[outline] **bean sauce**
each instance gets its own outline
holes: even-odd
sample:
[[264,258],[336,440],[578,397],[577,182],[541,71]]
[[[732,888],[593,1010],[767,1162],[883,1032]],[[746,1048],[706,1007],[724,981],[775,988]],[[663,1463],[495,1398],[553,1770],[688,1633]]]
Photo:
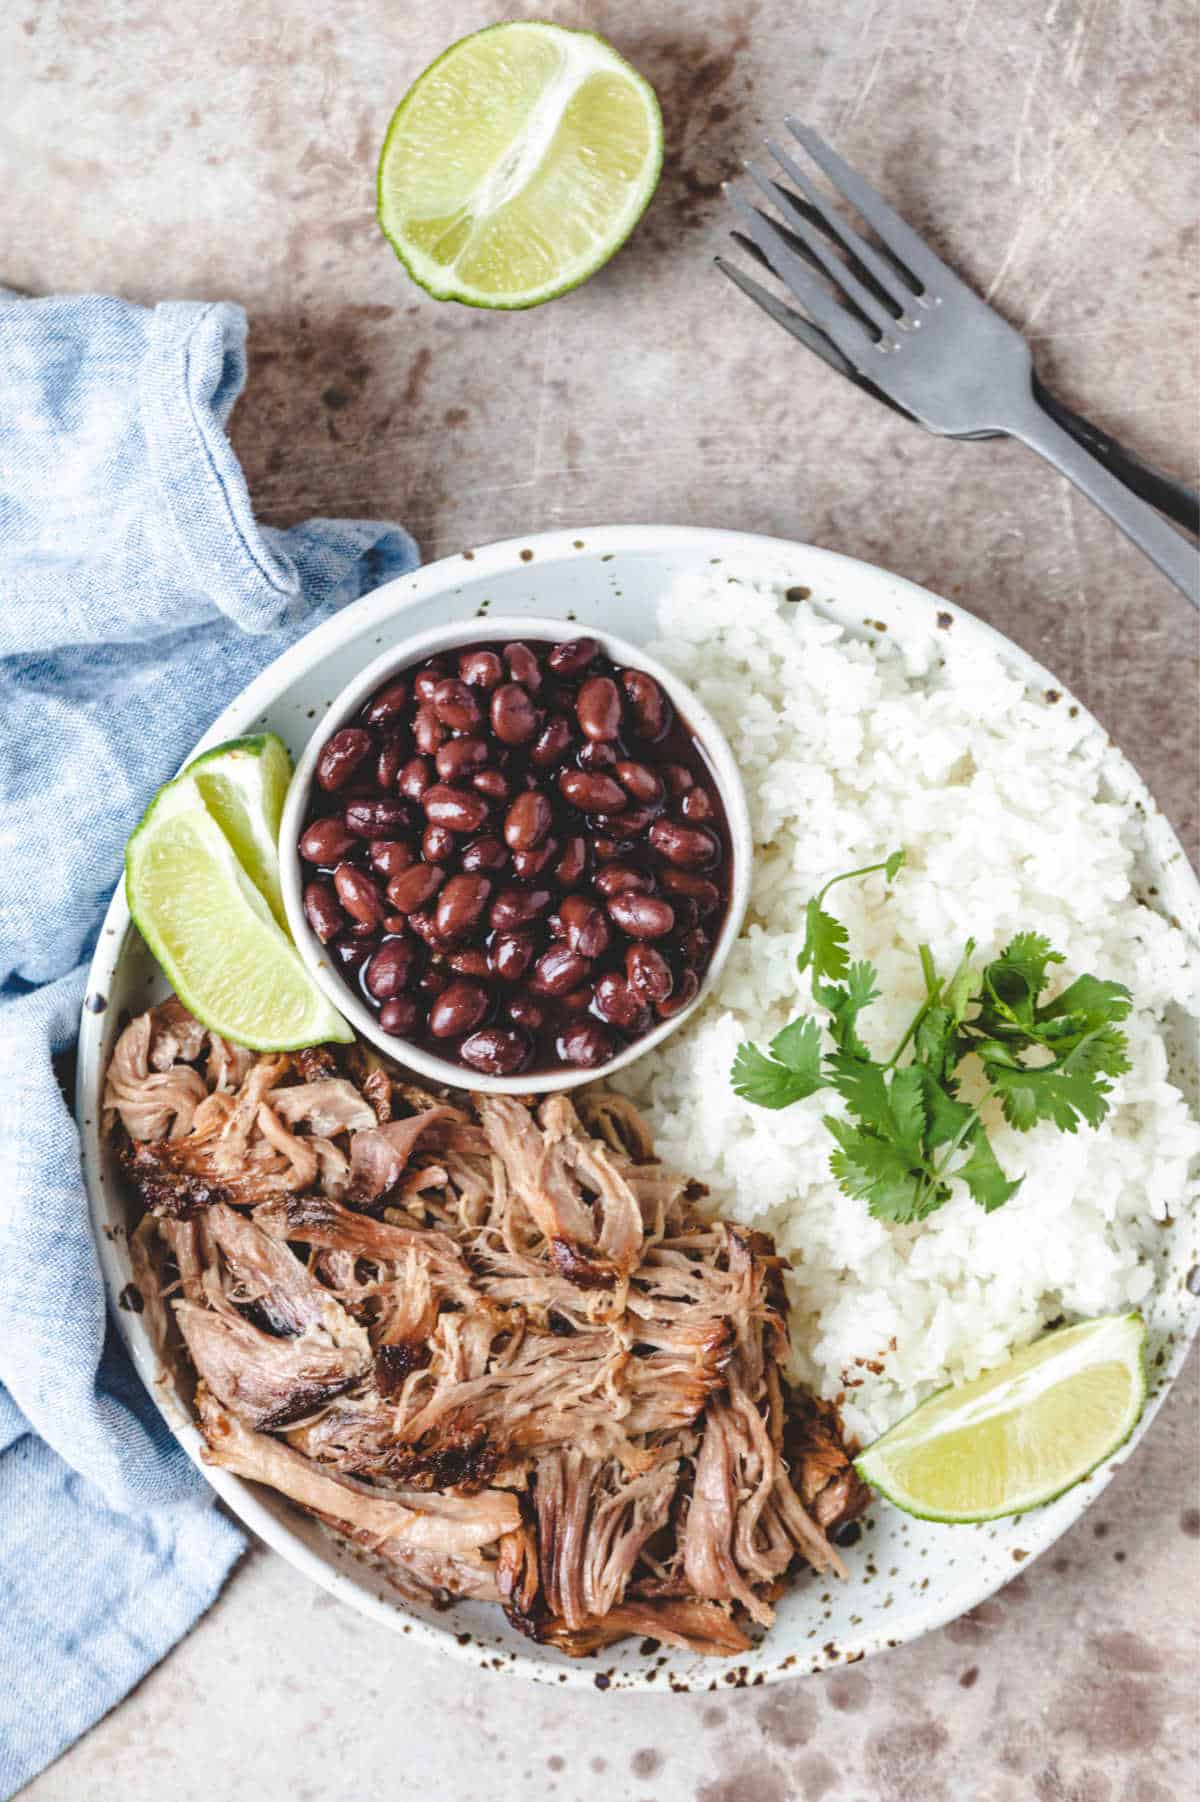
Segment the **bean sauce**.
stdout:
[[714,775],[697,738],[649,673],[612,664],[592,638],[467,645],[393,676],[323,748],[300,844],[308,919],[350,988],[378,1015],[382,1030],[475,1072],[502,1076],[561,1068],[599,1068],[661,1021],[681,1011],[698,992],[730,902],[730,834]]

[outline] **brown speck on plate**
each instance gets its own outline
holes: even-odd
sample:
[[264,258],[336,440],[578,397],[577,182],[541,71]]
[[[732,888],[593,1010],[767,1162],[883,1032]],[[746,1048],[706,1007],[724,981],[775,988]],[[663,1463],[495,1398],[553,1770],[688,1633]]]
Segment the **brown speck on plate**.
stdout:
[[1015,1548],[1012,1553],[1013,1561],[1019,1563],[1024,1561],[1029,1555],[1027,1550],[1019,1548]]
[[943,611],[939,611],[937,615],[937,624],[940,629],[949,630],[953,624],[953,617],[949,612]]
[[462,554],[464,560],[471,561],[475,559],[475,552],[471,549],[466,549]]
[[527,562],[533,560],[534,554],[533,550],[529,548],[523,548],[520,553],[520,557],[522,561]]

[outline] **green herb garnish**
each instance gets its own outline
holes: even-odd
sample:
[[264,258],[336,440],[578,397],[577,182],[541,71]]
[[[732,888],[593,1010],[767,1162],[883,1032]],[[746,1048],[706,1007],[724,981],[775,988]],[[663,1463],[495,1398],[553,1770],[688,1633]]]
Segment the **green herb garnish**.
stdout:
[[[813,1000],[826,1012],[827,1049],[817,1017],[801,1016],[776,1035],[765,1052],[751,1043],[741,1044],[730,1074],[735,1092],[753,1103],[777,1110],[827,1087],[846,1103],[846,1116],[824,1116],[836,1144],[830,1165],[844,1193],[865,1200],[873,1217],[901,1223],[923,1219],[950,1199],[950,1179],[963,1181],[976,1203],[991,1213],[1016,1194],[1023,1178],[1006,1176],[987,1137],[980,1110],[995,1096],[1008,1123],[1024,1132],[1043,1119],[1073,1133],[1081,1122],[1097,1127],[1107,1114],[1111,1080],[1129,1068],[1125,1037],[1116,1024],[1130,1012],[1131,996],[1123,985],[1083,974],[1052,1001],[1042,1003],[1052,966],[1066,961],[1042,935],[1019,933],[995,961],[973,971],[974,941],[968,940],[956,969],[946,980],[939,976],[928,946],[918,946],[927,995],[888,1061],[874,1059],[858,1032],[858,1017],[880,995],[877,972],[869,962],[850,962],[847,928],[823,906],[834,884],[882,871],[890,884],[905,861],[902,849],[885,861],[836,876],[807,904],[805,940],[797,961],[800,972],[811,971]],[[974,1055],[989,1085],[978,1101],[970,1104],[959,1097],[961,1065]]]

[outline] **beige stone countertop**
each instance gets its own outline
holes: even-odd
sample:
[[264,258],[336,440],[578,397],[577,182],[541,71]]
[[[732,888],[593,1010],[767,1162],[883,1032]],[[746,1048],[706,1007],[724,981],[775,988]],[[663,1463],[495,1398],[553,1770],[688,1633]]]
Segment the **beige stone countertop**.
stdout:
[[[277,524],[314,514],[394,517],[410,526],[428,557],[548,526],[643,521],[723,525],[804,539],[885,564],[989,619],[1054,669],[1123,744],[1196,855],[1197,807],[1196,619],[1180,596],[1065,482],[1015,444],[942,442],[904,424],[822,368],[731,292],[710,265],[730,222],[718,186],[789,109],[815,123],[1030,339],[1041,374],[1061,396],[1156,462],[1196,479],[1197,15],[1192,0],[849,0],[816,8],[785,0],[509,0],[499,9],[599,28],[657,84],[667,122],[667,168],[649,215],[616,263],[574,296],[529,314],[491,315],[434,304],[410,284],[373,224],[373,164],[391,109],[415,74],[450,40],[498,15],[465,0],[11,0],[0,11],[0,280],[32,292],[101,289],[137,298],[238,298],[250,312],[251,379],[232,426],[259,514]],[[360,1619],[257,1548],[207,1618],[118,1709],[25,1792],[32,1802],[388,1802],[420,1796],[450,1802],[893,1802],[1195,1802],[1200,1753],[1197,1693],[1200,1576],[1195,1356],[1144,1445],[1071,1534],[974,1613],[926,1639],[853,1668],[763,1691],[690,1697],[555,1693],[442,1660]]]

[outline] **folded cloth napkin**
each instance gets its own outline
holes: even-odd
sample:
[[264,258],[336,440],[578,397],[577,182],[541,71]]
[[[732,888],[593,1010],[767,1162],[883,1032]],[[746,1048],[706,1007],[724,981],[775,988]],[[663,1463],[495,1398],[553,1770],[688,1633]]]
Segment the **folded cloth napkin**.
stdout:
[[286,531],[257,526],[224,426],[245,379],[245,314],[233,304],[164,304],[150,310],[98,296],[24,300],[0,288],[0,1796],[7,1798],[123,1696],[209,1605],[243,1545],[240,1531],[211,1506],[211,1493],[169,1434],[130,1367],[110,1323],[87,1215],[75,1128],[52,1062],[76,1037],[86,959],[121,869],[124,844],[156,786],[171,776],[218,711],[271,659],[340,606],[416,564],[413,541],[389,524],[315,519]]

